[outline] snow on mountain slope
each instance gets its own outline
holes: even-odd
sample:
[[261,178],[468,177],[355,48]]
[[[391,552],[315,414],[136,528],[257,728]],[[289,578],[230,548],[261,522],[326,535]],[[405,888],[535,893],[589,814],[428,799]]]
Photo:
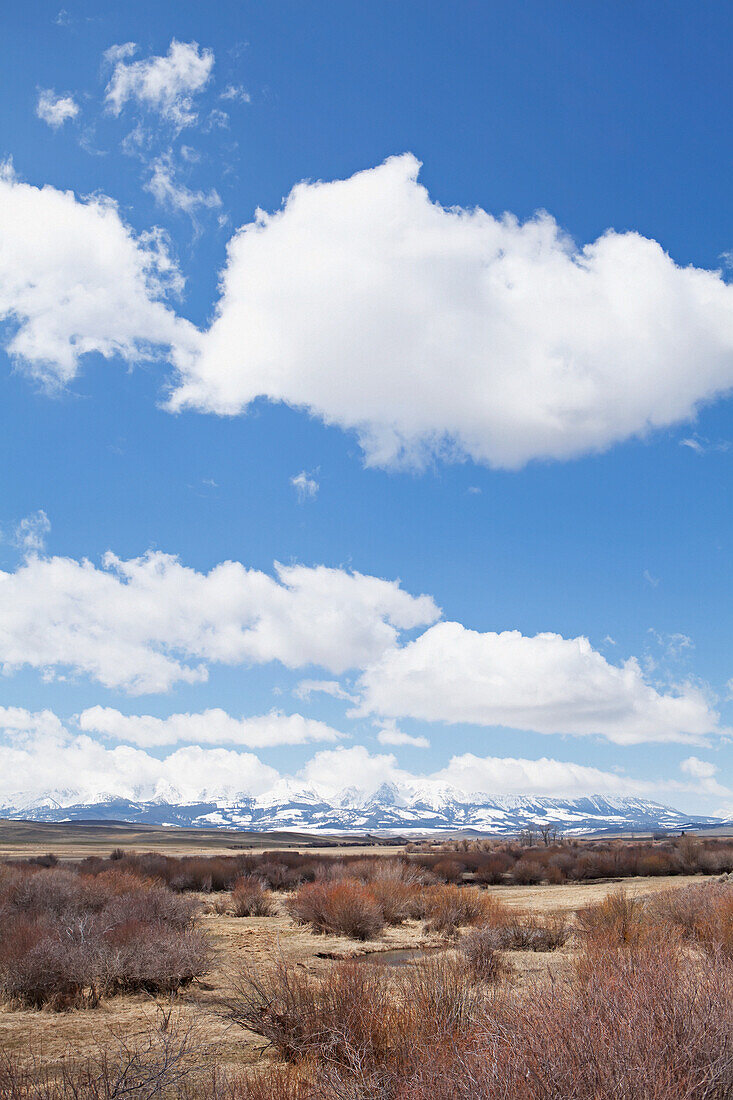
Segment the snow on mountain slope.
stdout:
[[531,825],[552,824],[568,835],[594,831],[680,829],[718,824],[718,819],[692,816],[658,803],[637,798],[609,798],[595,795],[573,799],[522,796],[492,797],[487,794],[469,796],[448,785],[427,781],[398,789],[397,785],[384,783],[374,792],[363,791],[353,786],[328,799],[312,788],[300,787],[289,781],[281,781],[270,791],[260,797],[215,798],[193,803],[163,798],[138,802],[106,795],[82,803],[69,791],[48,793],[45,797],[0,808],[0,817],[46,821],[104,819],[153,824],[172,824],[190,827],[225,827],[255,830],[291,829],[308,832],[383,832],[403,833],[463,829],[510,835]]

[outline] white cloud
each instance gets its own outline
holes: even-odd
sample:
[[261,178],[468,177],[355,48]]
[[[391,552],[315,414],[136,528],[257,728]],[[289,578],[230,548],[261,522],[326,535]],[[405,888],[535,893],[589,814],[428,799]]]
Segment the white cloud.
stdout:
[[[90,351],[131,361],[165,349],[173,368],[169,408],[191,407],[224,415],[240,414],[259,397],[289,404],[358,434],[368,463],[383,466],[465,456],[499,467],[515,468],[535,458],[568,459],[693,417],[701,404],[728,392],[733,385],[733,290],[717,272],[677,267],[656,243],[633,233],[609,233],[578,251],[545,213],[521,225],[509,215],[497,219],[479,209],[442,208],[417,183],[418,162],[408,154],[342,181],[298,184],[279,213],[258,215],[231,239],[214,324],[202,333],[160,301],[167,290],[182,283],[158,233],[135,237],[108,198],[80,202],[69,193],[19,184],[6,169],[0,181],[0,314],[19,325],[8,350],[38,375],[62,385],[75,375],[80,357]],[[115,112],[131,98],[182,122],[193,120],[192,97],[208,81],[214,56],[192,44],[173,43],[167,57],[129,61],[135,44],[113,47],[109,102]],[[192,190],[180,182],[164,159],[156,161],[149,187],[159,201],[187,212],[219,203],[217,192]]]
[[680,440],[680,445],[688,448],[699,454],[703,454],[705,451],[705,447],[697,437],[691,437]]
[[78,724],[83,731],[130,742],[144,748],[172,745],[182,742],[215,745],[229,744],[258,749],[320,741],[339,741],[344,735],[318,720],[306,718],[299,714],[287,715],[277,712],[261,716],[236,719],[218,707],[199,713],[178,713],[161,719],[150,715],[125,715],[112,708],[96,706],[83,711],[79,716]]
[[296,686],[293,693],[299,698],[305,700],[309,700],[312,693],[323,693],[338,699],[353,702],[358,702],[357,698],[345,690],[338,681],[310,680],[302,680]]
[[680,763],[680,770],[697,781],[695,786],[697,791],[706,795],[723,796],[730,795],[733,791],[719,783],[715,777],[719,770],[715,765],[708,761],[703,761],[693,755]]
[[485,793],[490,797],[514,794],[556,796],[581,796],[591,794],[648,795],[659,788],[659,784],[631,779],[595,768],[545,758],[534,760],[477,756],[470,753],[452,757],[446,767],[427,775],[417,775],[398,768],[394,754],[370,754],[364,746],[354,746],[349,748],[341,747],[316,753],[298,774],[298,778],[327,797],[333,797],[345,789],[356,787],[366,792],[372,792],[385,782],[405,791],[419,787],[429,790],[437,785],[448,785],[465,794]]
[[680,769],[685,773],[695,778],[702,779],[708,779],[713,777],[717,773],[718,768],[710,762],[701,760],[693,755],[680,763]]
[[104,51],[103,56],[104,61],[111,66],[115,66],[120,61],[133,56],[137,51],[137,43],[130,41],[122,44],[114,44]]
[[210,111],[204,127],[205,132],[210,132],[216,129],[227,129],[229,126],[229,116],[227,112],[215,108]]
[[[500,796],[523,795],[579,797],[594,794],[659,798],[663,791],[674,793],[732,794],[708,778],[691,785],[656,779],[634,780],[617,773],[559,760],[483,757],[468,753],[453,757],[442,770],[420,775],[399,768],[394,754],[372,754],[362,745],[318,751],[293,777],[283,777],[252,753],[193,745],[179,748],[160,759],[141,748],[125,744],[110,748],[84,733],[70,731],[52,711],[32,712],[16,707],[0,707],[0,805],[21,807],[41,798],[54,798],[63,805],[97,801],[107,796],[144,800],[156,798],[190,802],[253,796],[273,797],[307,787],[326,798],[342,798],[350,805],[360,795],[369,796],[384,783],[392,784],[402,799],[435,797],[438,805],[446,794]],[[85,723],[97,730],[109,726],[113,736],[131,736],[147,747],[169,744],[161,739],[172,727],[135,725],[139,721],[102,708],[91,708]],[[172,723],[201,716],[173,715]]]
[[112,114],[119,115],[127,102],[134,100],[142,107],[155,112],[179,128],[193,124],[198,119],[193,106],[194,96],[203,90],[210,78],[214,63],[214,53],[208,49],[201,50],[197,42],[182,43],[172,39],[167,56],[154,56],[134,62],[126,60],[136,51],[133,43],[111,47],[105,53],[105,58],[115,66],[106,90],[106,99]]
[[590,794],[655,796],[661,787],[658,782],[634,780],[613,772],[607,772],[594,767],[546,758],[535,760],[516,758],[482,757],[467,753],[452,758],[447,766],[435,774],[434,778],[471,793],[531,794],[550,797],[580,797]]
[[402,782],[408,775],[399,769],[394,754],[372,755],[363,745],[347,748],[341,747],[330,750],[322,750],[307,762],[296,778],[328,799],[338,795],[345,789],[356,788],[365,791],[375,791],[383,782]]
[[393,720],[389,720],[381,724],[382,727],[377,734],[377,740],[381,745],[396,746],[409,746],[421,748],[430,748],[430,742],[427,737],[419,735],[411,735],[401,731]]
[[201,355],[184,368],[170,404],[230,415],[243,412],[258,396],[304,409],[328,423],[357,431],[370,465],[422,464],[433,456],[468,456],[496,467],[517,468],[532,459],[568,459],[693,417],[698,407],[733,387],[733,291],[716,272],[676,266],[657,243],[634,233],[609,232],[579,250],[544,212],[522,225],[509,214],[497,219],[480,209],[441,208],[417,182],[418,161],[406,154],[343,181],[297,184],[278,213],[261,212],[230,241],[216,318],[202,340]]
[[230,101],[235,101],[245,103],[251,103],[251,98],[249,94],[242,85],[229,84],[220,95],[220,99]]
[[27,554],[41,553],[45,548],[45,537],[51,529],[51,524],[43,508],[22,519],[16,526],[14,530],[14,542]]
[[210,663],[239,664],[278,661],[291,668],[314,664],[339,672],[371,662],[397,641],[398,633],[436,620],[439,612],[430,596],[412,597],[395,582],[323,566],[275,565],[275,577],[231,561],[217,565],[207,574],[185,567],[174,556],[154,552],[125,561],[108,552],[100,568],[87,560],[30,557],[13,573],[0,573],[0,665],[7,673],[26,665],[54,673],[67,669],[89,676],[108,687],[139,693],[168,691],[176,681],[194,682],[206,679]]
[[686,438],[680,440],[680,446],[693,450],[697,455],[702,455],[712,452],[726,453],[731,447],[730,441],[724,440],[712,441],[699,435],[695,432],[692,437]]
[[620,666],[612,665],[582,637],[567,640],[558,634],[544,633],[529,638],[516,631],[478,633],[452,621],[437,624],[403,647],[387,649],[379,660],[362,674],[359,685],[363,696],[358,712],[398,718],[507,727],[547,734],[600,735],[621,745],[652,741],[705,743],[706,735],[720,731],[719,718],[700,689],[686,683],[674,692],[661,693],[645,680],[638,662],[633,657]]
[[57,96],[53,90],[47,89],[39,92],[36,110],[37,117],[55,129],[60,128],[66,121],[75,119],[79,113],[79,107],[72,95]]
[[49,712],[35,714],[16,708],[0,708],[0,733],[4,733],[4,743],[0,741],[0,804],[21,806],[44,795],[59,798],[66,804],[95,801],[105,794],[132,799],[172,798],[188,801],[262,793],[278,780],[278,771],[265,765],[253,754],[219,748],[211,749],[189,746],[177,750],[161,760],[139,749],[124,745],[109,749],[84,734],[72,734]]
[[155,231],[135,237],[111,201],[97,196],[81,203],[71,192],[62,192],[48,186],[39,189],[19,181],[7,165],[0,175],[0,320],[10,321],[14,330],[6,344],[7,352],[48,385],[61,385],[75,376],[81,356],[95,352],[107,358],[119,356],[129,363],[152,357],[156,349],[175,346],[181,354],[192,347],[194,328],[176,316],[161,299],[170,290],[177,292],[183,287],[181,277],[166,248],[162,235]]
[[299,503],[303,503],[309,499],[314,499],[317,495],[320,486],[316,479],[304,471],[290,478],[290,483],[296,490]]
[[145,187],[159,205],[193,217],[198,208],[217,209],[223,204],[217,191],[212,188],[207,192],[191,189],[176,179],[171,156],[167,154],[155,160],[152,165],[152,174]]

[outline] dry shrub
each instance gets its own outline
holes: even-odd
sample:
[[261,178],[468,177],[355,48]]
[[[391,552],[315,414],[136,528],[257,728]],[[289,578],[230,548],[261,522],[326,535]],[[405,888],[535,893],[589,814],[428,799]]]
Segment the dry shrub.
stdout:
[[382,878],[377,878],[370,883],[370,892],[380,906],[385,923],[389,925],[399,925],[410,919],[418,919],[422,916],[424,908],[421,889],[415,885],[411,885],[398,879]]
[[344,1060],[354,1044],[379,1052],[387,1049],[394,1010],[381,968],[349,963],[330,967],[325,975],[319,976],[280,961],[239,975],[227,1000],[228,1015],[233,1022],[262,1036],[283,1058],[294,1060],[317,1054],[319,1058]]
[[232,891],[229,910],[235,917],[272,916],[275,912],[275,906],[272,896],[263,889],[261,881],[252,875],[240,879],[236,882]]
[[443,956],[415,966],[395,969],[346,962],[333,966],[321,976],[280,962],[240,975],[227,1002],[229,1017],[234,1023],[262,1035],[282,1057],[294,1062],[306,1058],[337,1067],[345,1074],[379,1071],[399,1072],[412,1062],[417,1043],[431,1044],[466,1033],[483,1012],[487,995],[475,985],[462,961]]
[[673,889],[662,891],[648,900],[648,909],[651,919],[678,931],[682,936],[695,942],[705,950],[711,952],[720,952],[733,959],[733,884],[727,883],[710,882],[693,885],[682,889]]
[[512,867],[513,863],[512,859],[504,853],[497,853],[488,856],[479,866],[475,874],[475,881],[480,883],[491,884],[501,884],[504,880],[507,871]]
[[474,887],[448,885],[431,887],[423,893],[424,914],[427,930],[447,934],[453,934],[460,928],[468,925],[483,924],[497,925],[505,922],[508,918],[508,909],[499,899]]
[[545,868],[537,860],[521,858],[514,866],[511,873],[512,881],[517,884],[524,885],[535,885],[541,883],[545,876]]
[[513,911],[505,922],[494,927],[484,930],[487,943],[491,943],[496,950],[508,950],[546,952],[557,950],[566,944],[571,934],[570,924],[567,915],[561,912],[542,914],[531,912]]
[[429,965],[393,971],[351,964],[335,967],[320,977],[283,964],[263,977],[245,980],[245,997],[234,997],[232,1019],[266,1036],[293,1067],[269,1066],[251,1077],[197,1094],[210,1100],[730,1100],[733,1089],[733,969],[720,955],[696,957],[661,942],[649,942],[636,949],[608,948],[591,939],[570,979],[545,983],[528,993],[474,985],[463,967],[446,957]]
[[270,890],[290,890],[304,882],[306,877],[301,869],[291,867],[280,861],[269,860],[258,864],[256,873]]
[[461,880],[465,868],[465,864],[454,859],[444,859],[436,862],[432,868],[433,874],[445,882],[455,884]]
[[360,882],[349,879],[338,879],[331,882],[320,881],[303,885],[286,903],[287,911],[296,922],[310,925],[315,932],[342,934],[358,940],[373,939],[382,932],[385,923],[380,903],[369,888]]
[[0,875],[0,905],[3,917],[3,933],[0,939],[0,993],[8,1002],[37,1007],[45,1005],[59,1009],[78,1005],[95,1006],[102,996],[125,990],[171,991],[201,975],[209,965],[208,939],[191,926],[200,906],[197,900],[175,896],[166,888],[143,882],[138,876],[112,870],[95,876],[81,875],[65,870],[51,869]]
[[413,1100],[588,1100],[727,1100],[733,1092],[733,973],[717,959],[699,963],[658,943],[637,951],[615,950],[593,951],[573,982],[557,982],[533,991],[531,997],[516,996],[500,1000],[471,1043],[457,1048],[451,1057],[435,1060],[424,1057],[401,1094]]
[[487,926],[473,928],[461,941],[460,948],[468,967],[477,979],[488,982],[496,982],[507,976],[510,972],[511,968],[497,949],[495,941],[495,933],[500,930]]
[[58,1067],[49,1068],[31,1051],[30,1057],[0,1050],[0,1095],[7,1100],[123,1100],[146,1100],[171,1096],[203,1099],[208,1093],[187,1087],[189,1080],[198,1075],[197,1057],[204,1047],[195,1028],[182,1023],[179,1017],[168,1014],[166,1018],[148,1026],[142,1034],[132,1041],[126,1041],[111,1033],[111,1042],[91,1057],[83,1058],[67,1053]]
[[611,946],[637,945],[653,933],[653,924],[647,919],[646,904],[643,899],[634,897],[623,890],[617,890],[609,894],[601,901],[578,910],[576,917],[577,925],[580,932],[589,939]]
[[[297,1066],[287,1065],[268,1065],[266,1071],[255,1070],[236,1077],[217,1068],[212,1070],[205,1084],[196,1086],[195,1091],[184,1091],[183,1100],[319,1100],[323,1095],[321,1084],[323,1079],[322,1070],[306,1061]],[[341,1091],[341,1100],[346,1100],[346,1095]]]

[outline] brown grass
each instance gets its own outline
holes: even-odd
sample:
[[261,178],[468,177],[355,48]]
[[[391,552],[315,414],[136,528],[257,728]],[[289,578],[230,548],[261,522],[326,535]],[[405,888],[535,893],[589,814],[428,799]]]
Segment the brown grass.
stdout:
[[[217,957],[203,982],[190,985],[175,995],[176,1010],[186,1024],[196,1020],[206,1042],[194,1059],[194,1071],[168,1091],[184,1100],[384,1100],[467,1099],[536,1100],[616,1100],[608,1082],[599,1077],[597,1094],[588,1093],[588,1082],[581,1078],[577,1092],[560,1093],[544,1075],[531,1089],[522,1076],[528,1065],[509,1064],[503,1079],[489,1077],[484,1055],[511,1049],[511,1035],[524,1042],[520,1015],[529,1015],[529,1026],[542,1030],[533,1006],[552,990],[566,1012],[565,996],[578,996],[587,983],[571,960],[587,957],[597,980],[628,981],[615,962],[617,952],[600,943],[594,950],[585,934],[558,952],[513,951],[511,982],[481,979],[460,949],[482,926],[469,924],[458,940],[458,951],[438,952],[426,962],[393,969],[358,963],[353,969],[381,972],[393,995],[419,1005],[410,1022],[400,1022],[393,1056],[383,1057],[371,1039],[351,1070],[312,1054],[292,1067],[272,1062],[274,1051],[261,1055],[265,1038],[242,1028],[232,1028],[219,1016],[230,987],[231,971],[260,973],[281,961],[317,986],[339,964],[321,956],[353,955],[366,949],[361,943],[331,932],[314,935],[309,925],[295,925],[285,910],[287,895],[274,895],[275,914],[267,917],[236,917],[214,911],[215,897],[205,900],[209,910],[195,919],[217,948]],[[65,1056],[68,1074],[106,1049],[112,1057],[117,1045],[108,1028],[130,1045],[143,1044],[150,1028],[151,998],[147,993],[122,990],[92,1013],[74,1009],[60,1017],[21,1009],[0,1011],[0,1047],[33,1076],[46,1072],[57,1082]],[[538,918],[541,925],[559,908],[567,917],[618,888],[613,884],[571,881],[568,885],[459,887],[461,893],[499,899],[505,915]],[[687,991],[673,1010],[693,1023],[698,1010],[688,997],[696,967],[724,968],[718,978],[721,999],[730,996],[725,975],[731,964],[721,957],[714,925],[708,950],[697,932],[664,939],[664,950],[681,956],[681,984]],[[439,944],[441,933],[426,933],[424,923],[411,917],[399,924],[386,925],[367,950]],[[647,895],[650,912],[655,897],[678,896],[678,912],[690,912],[691,902],[676,891],[678,886],[707,887],[701,879],[634,879],[625,887],[632,896]],[[657,1091],[639,1092],[640,1100],[681,1100],[679,1059],[672,1059],[669,1080],[654,1083]],[[709,998],[710,979],[704,978],[700,1000],[714,1016],[716,1035],[730,1014],[729,1002],[716,1005]],[[439,1001],[441,1024],[424,1034],[419,1017],[425,1017],[431,996]],[[444,964],[444,975],[439,981],[434,969],[422,994],[413,993],[412,977]],[[703,1092],[690,1074],[692,1100],[731,1100],[724,1092]],[[53,1100],[87,1100],[87,1093],[67,1091],[48,1095]],[[362,886],[375,878],[373,866],[356,869]],[[505,1029],[503,1041],[480,1024],[483,1019]],[[719,1059],[714,1068],[718,1085],[725,1080],[725,1066]],[[623,1079],[617,1095],[624,1100],[632,1095]],[[561,1031],[554,1034],[555,1043],[576,1041]],[[538,1039],[533,1058],[549,1057]],[[554,1049],[547,1066],[561,1071]],[[468,994],[468,1025],[459,1022],[466,1019],[462,990]],[[638,955],[639,948],[621,947],[621,955]],[[712,1058],[712,1047],[703,1045],[701,1059]],[[728,887],[713,883],[714,891],[724,897]],[[602,1044],[604,1034],[596,1023],[595,1042]],[[357,860],[338,860],[349,870]],[[445,1019],[459,1021],[453,1032]],[[603,1027],[615,1027],[609,1016]],[[402,872],[389,872],[401,882]],[[641,946],[650,953],[653,942]]]

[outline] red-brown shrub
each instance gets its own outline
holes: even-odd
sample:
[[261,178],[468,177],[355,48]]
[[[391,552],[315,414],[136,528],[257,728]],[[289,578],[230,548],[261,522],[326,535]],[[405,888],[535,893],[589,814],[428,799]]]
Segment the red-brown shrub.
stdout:
[[622,946],[637,945],[651,935],[653,925],[646,919],[646,905],[644,900],[633,896],[621,889],[608,894],[601,902],[582,907],[576,914],[576,920],[579,931],[588,939],[604,946],[618,947]]
[[53,869],[0,874],[0,906],[4,915],[0,944],[0,993],[6,1000],[36,1007],[47,1004],[58,1009],[76,1004],[96,1005],[101,997],[125,989],[144,989],[150,992],[172,990],[200,975],[207,968],[209,952],[206,936],[192,929],[193,917],[200,907],[196,900],[173,895],[167,888],[142,881],[136,874],[108,870],[95,876]]
[[510,967],[497,949],[494,937],[498,929],[488,926],[480,926],[473,929],[463,937],[460,943],[460,948],[465,958],[466,963],[476,978],[483,981],[496,982],[505,977],[510,971]]
[[543,881],[545,873],[543,866],[536,860],[521,858],[514,866],[511,872],[512,881],[517,884],[526,885],[533,885],[538,884]]
[[315,932],[343,934],[359,940],[372,939],[382,931],[385,922],[380,904],[370,889],[359,881],[347,879],[338,879],[331,882],[316,882],[303,885],[286,903],[287,912],[299,923],[310,924]]
[[467,886],[462,887],[447,885],[428,888],[423,894],[424,914],[428,930],[453,935],[458,929],[467,925],[482,924],[502,924],[508,917],[508,908],[494,896],[475,887]]
[[475,881],[480,883],[493,884],[499,884],[503,882],[507,871],[513,866],[513,860],[507,855],[503,853],[497,853],[489,856],[480,864],[475,874]]
[[557,950],[567,943],[571,931],[568,917],[565,913],[559,912],[542,914],[535,912],[524,912],[520,910],[512,910],[503,921],[489,928],[483,929],[486,943],[492,945],[495,949],[524,951],[545,952]]
[[452,859],[441,859],[433,865],[432,870],[435,875],[444,882],[453,884],[457,883],[461,880],[465,867],[465,863]]
[[247,876],[240,879],[235,883],[231,895],[229,910],[234,916],[240,917],[263,916],[271,916],[275,911],[274,901],[271,895],[263,889],[261,880],[253,876]]

